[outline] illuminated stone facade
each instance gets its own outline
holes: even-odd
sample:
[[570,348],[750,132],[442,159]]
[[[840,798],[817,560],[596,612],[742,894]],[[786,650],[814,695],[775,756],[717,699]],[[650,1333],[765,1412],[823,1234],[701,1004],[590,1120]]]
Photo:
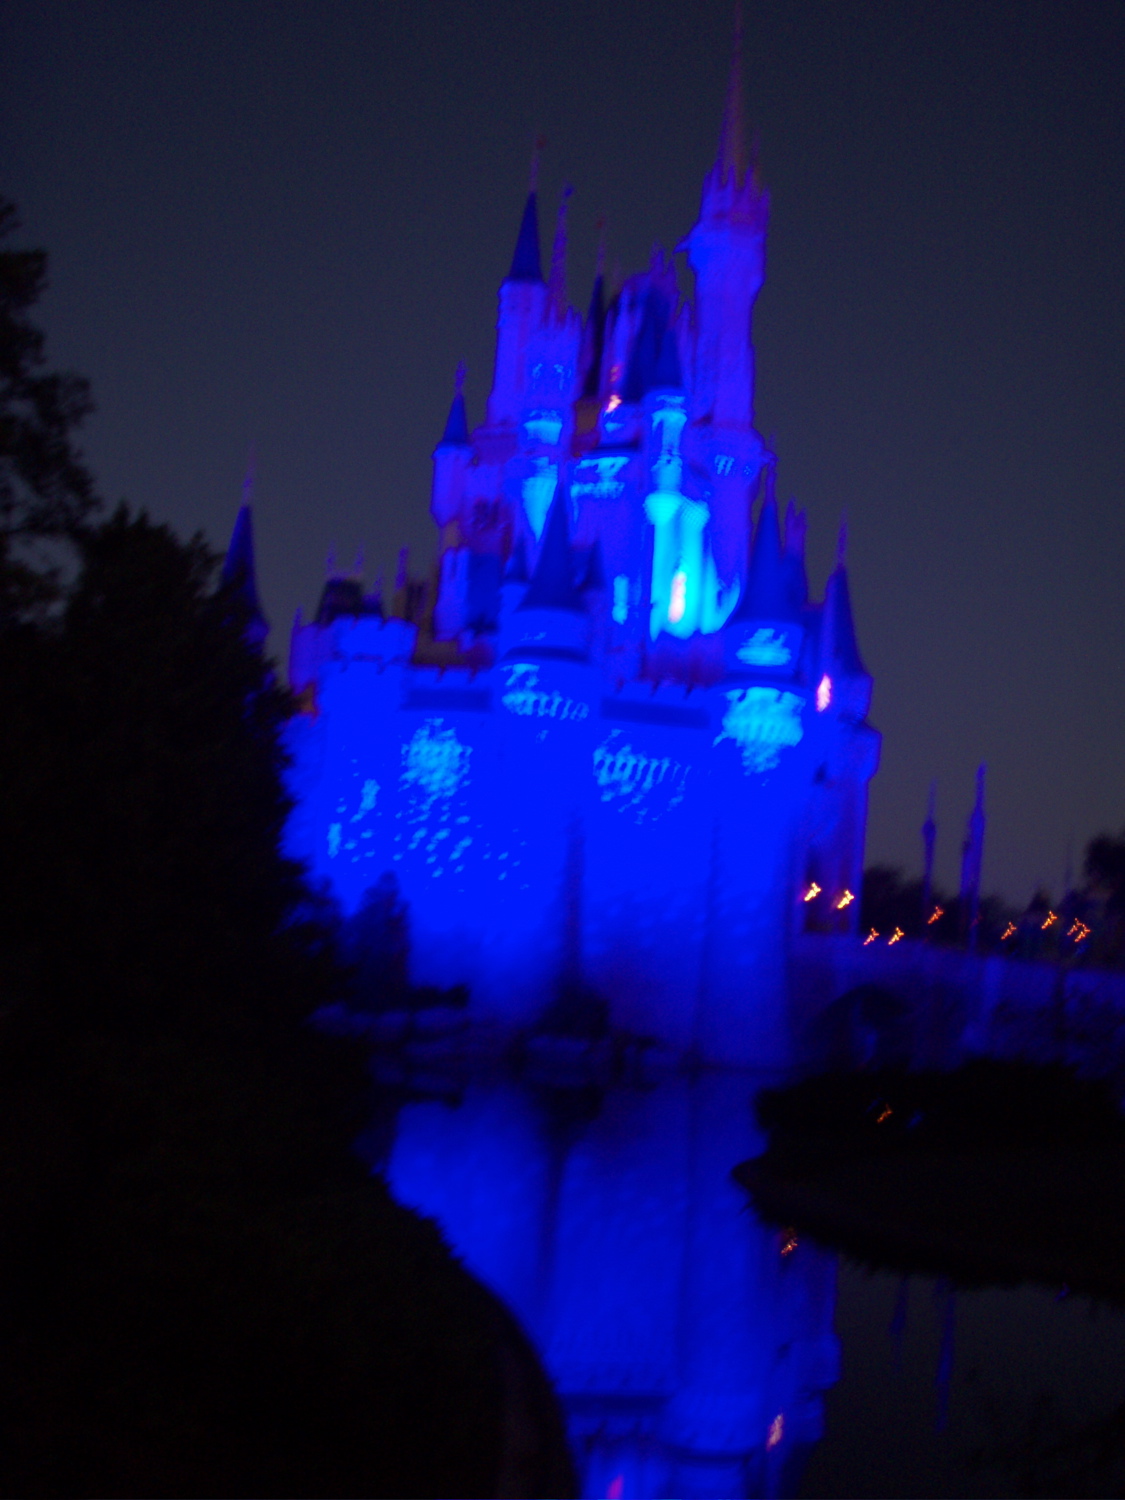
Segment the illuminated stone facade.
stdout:
[[743,153],[736,74],[716,163],[704,184],[700,217],[682,243],[694,278],[694,300],[681,300],[671,260],[660,254],[608,299],[599,273],[585,319],[567,304],[565,198],[546,280],[542,275],[535,191],[530,193],[499,302],[494,379],[484,423],[470,432],[459,387],[434,457],[432,512],[441,537],[435,576],[423,586],[400,576],[393,599],[366,598],[357,579],[330,579],[314,622],[294,626],[289,675],[305,709],[293,732],[299,805],[289,843],[353,914],[373,887],[392,878],[409,915],[412,977],[418,983],[470,985],[474,1010],[523,1025],[561,992],[592,992],[608,1000],[615,1023],[717,1059],[767,1060],[785,1052],[788,941],[801,928],[850,931],[858,906],[869,779],[877,766],[879,737],[865,722],[872,686],[856,647],[842,547],[822,603],[809,602],[804,559],[805,517],[790,503],[783,518],[774,497],[774,457],[753,426],[752,306],[763,279],[768,200]]

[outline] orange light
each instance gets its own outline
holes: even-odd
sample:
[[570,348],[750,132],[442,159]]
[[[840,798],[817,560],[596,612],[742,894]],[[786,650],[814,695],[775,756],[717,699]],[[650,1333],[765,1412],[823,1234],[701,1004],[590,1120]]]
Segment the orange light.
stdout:
[[821,888],[814,880],[808,888],[803,897],[803,901],[807,903],[815,899],[815,897],[821,893]]
[[1057,914],[1052,911],[1049,911],[1046,919],[1041,925],[1041,930],[1045,930],[1055,923],[1058,919]]
[[1009,922],[1001,937],[1001,941],[1005,941],[1010,937],[1016,934],[1018,930],[1015,924],[1011,922]]
[[865,946],[869,945],[879,937],[878,931],[874,928],[872,928],[869,933],[863,944]]
[[1090,935],[1091,929],[1076,917],[1066,935],[1073,938],[1076,943],[1082,942]]
[[766,1441],[766,1450],[772,1450],[783,1440],[784,1432],[784,1414],[777,1414],[770,1424]]
[[931,925],[940,919],[944,914],[944,909],[939,905],[935,905],[933,912],[927,920],[927,925]]
[[840,910],[844,909],[853,902],[855,898],[853,893],[846,888],[835,904],[835,909]]
[[901,928],[896,926],[892,935],[888,940],[888,945],[892,945],[903,939],[905,935]]
[[876,1123],[882,1123],[893,1114],[891,1106],[886,1105],[878,1116],[877,1115]]
[[782,1257],[787,1257],[798,1247],[798,1240],[796,1234],[791,1230],[785,1231],[785,1236],[780,1248],[780,1253]]

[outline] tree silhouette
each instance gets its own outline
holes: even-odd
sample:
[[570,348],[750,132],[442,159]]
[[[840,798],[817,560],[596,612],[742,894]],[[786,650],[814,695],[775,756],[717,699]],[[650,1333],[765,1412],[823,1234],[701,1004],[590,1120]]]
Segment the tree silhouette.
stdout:
[[[401,1494],[567,1493],[572,1484],[558,1412],[544,1377],[513,1319],[454,1260],[435,1226],[398,1205],[350,1148],[369,1111],[366,1060],[356,1043],[317,1032],[309,1015],[343,990],[330,930],[278,843],[290,804],[283,783],[286,694],[247,637],[246,603],[216,583],[216,557],[123,507],[104,524],[76,532],[80,571],[51,619],[0,633],[6,712],[0,719],[0,843],[6,876],[0,930],[0,1494]],[[514,1476],[503,1420],[515,1389],[533,1434]]]
[[35,544],[73,536],[98,506],[91,477],[74,442],[74,433],[93,408],[88,384],[81,376],[47,371],[44,336],[28,316],[47,286],[47,256],[43,250],[15,250],[3,244],[19,226],[14,204],[0,198],[0,622],[22,617],[57,596],[57,573]]

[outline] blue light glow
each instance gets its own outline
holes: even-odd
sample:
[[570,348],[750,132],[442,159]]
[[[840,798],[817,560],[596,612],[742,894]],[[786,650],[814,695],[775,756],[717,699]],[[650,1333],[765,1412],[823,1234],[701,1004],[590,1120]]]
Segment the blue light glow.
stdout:
[[544,457],[534,459],[535,472],[523,480],[522,495],[527,516],[536,540],[541,538],[547,514],[556,489],[558,471],[557,466]]
[[615,623],[622,625],[627,622],[629,610],[628,606],[629,580],[627,575],[616,575],[613,582],[613,594],[612,617]]
[[580,460],[575,468],[571,491],[573,500],[585,498],[602,500],[618,498],[624,491],[624,480],[618,477],[629,462],[629,455],[598,455]]
[[467,779],[472,749],[459,741],[455,730],[442,728],[443,719],[428,719],[402,748],[402,767],[400,782],[402,789],[418,792],[426,804],[426,811],[437,800],[450,798]]
[[739,647],[736,653],[738,659],[749,665],[770,666],[783,666],[789,664],[793,656],[785,633],[765,626],[757,630],[749,640]]
[[585,719],[589,714],[589,704],[562,695],[556,690],[547,691],[541,688],[538,665],[525,663],[507,663],[500,669],[507,673],[507,681],[501,699],[503,706],[518,716],[548,718],[560,721]]
[[728,706],[723,718],[721,732],[713,742],[717,745],[726,738],[735,741],[741,750],[743,766],[748,773],[762,773],[776,768],[783,750],[799,743],[803,737],[801,714],[803,700],[799,695],[767,687],[754,687],[726,691]]
[[529,442],[551,446],[557,445],[563,428],[563,420],[561,414],[555,411],[532,411],[525,419],[523,425],[525,440]]
[[654,819],[682,802],[689,768],[667,756],[656,758],[635,751],[619,730],[613,730],[593,752],[594,778],[602,801],[634,812],[638,824],[647,818]]

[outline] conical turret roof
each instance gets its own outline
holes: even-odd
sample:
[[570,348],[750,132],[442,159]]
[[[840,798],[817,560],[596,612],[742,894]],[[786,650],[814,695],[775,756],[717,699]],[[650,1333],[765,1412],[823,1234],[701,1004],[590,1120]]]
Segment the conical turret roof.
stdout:
[[543,283],[537,207],[537,191],[533,188],[528,194],[523,213],[507,281]]
[[549,609],[584,613],[584,604],[575,580],[575,558],[570,542],[564,488],[559,484],[546,521],[539,558],[524,597],[518,607],[522,610]]

